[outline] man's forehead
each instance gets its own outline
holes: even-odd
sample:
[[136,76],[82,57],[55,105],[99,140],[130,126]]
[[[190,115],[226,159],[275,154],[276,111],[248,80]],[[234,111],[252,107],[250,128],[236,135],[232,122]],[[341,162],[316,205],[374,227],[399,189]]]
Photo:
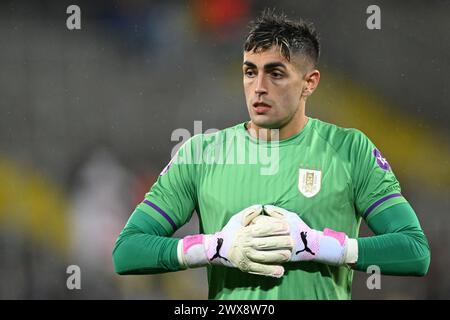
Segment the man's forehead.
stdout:
[[249,62],[259,67],[264,67],[265,64],[271,63],[275,63],[279,62],[286,66],[287,68],[291,67],[303,69],[308,62],[305,56],[300,54],[292,54],[291,52],[290,60],[283,56],[279,47],[277,46],[273,46],[268,49],[264,50],[259,50],[255,52],[253,50],[249,51],[244,51],[243,58],[243,62]]
[[244,51],[243,57],[244,62],[247,61],[251,62],[256,65],[260,64],[264,64],[268,62],[280,62],[286,65],[292,63],[286,59],[281,53],[280,49],[276,47],[271,47],[271,48],[264,50],[259,50],[255,52],[253,50],[249,51]]

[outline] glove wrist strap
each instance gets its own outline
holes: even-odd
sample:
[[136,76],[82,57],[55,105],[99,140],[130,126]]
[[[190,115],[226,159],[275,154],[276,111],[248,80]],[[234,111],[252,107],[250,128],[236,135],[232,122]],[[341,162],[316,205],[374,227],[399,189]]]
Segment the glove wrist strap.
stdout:
[[178,244],[177,251],[178,258],[180,265],[186,268],[195,268],[204,266],[209,264],[209,260],[206,253],[205,246],[205,242],[207,235],[199,234],[187,236],[180,240]]
[[334,265],[341,265],[345,263],[346,255],[347,250],[348,252],[348,236],[343,232],[338,232],[326,227],[319,237],[319,251],[314,260],[327,264]]
[[354,264],[357,262],[358,258],[358,244],[356,239],[348,239],[345,256],[344,262],[347,264]]

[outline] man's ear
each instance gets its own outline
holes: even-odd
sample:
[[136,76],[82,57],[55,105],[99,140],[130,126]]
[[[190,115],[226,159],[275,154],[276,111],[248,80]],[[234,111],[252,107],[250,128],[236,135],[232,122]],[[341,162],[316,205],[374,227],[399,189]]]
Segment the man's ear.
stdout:
[[311,95],[314,92],[318,85],[320,80],[320,72],[316,69],[313,70],[308,72],[304,75],[305,85],[302,91],[302,97],[307,97]]

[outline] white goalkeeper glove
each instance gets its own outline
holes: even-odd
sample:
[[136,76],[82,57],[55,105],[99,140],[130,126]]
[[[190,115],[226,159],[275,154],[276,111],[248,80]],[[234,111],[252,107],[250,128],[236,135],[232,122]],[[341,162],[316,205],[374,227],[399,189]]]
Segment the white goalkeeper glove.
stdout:
[[[244,272],[275,277],[281,277],[284,273],[284,268],[278,263],[289,261],[292,253],[292,243],[289,233],[289,224],[284,220],[261,215],[262,205],[255,205],[241,211],[233,216],[231,218],[221,231],[214,234],[199,234],[185,237],[178,242],[178,257],[180,264],[186,267],[199,267],[211,264],[238,268]],[[250,225],[255,217],[260,223]]]
[[[269,216],[288,221],[290,228],[290,233],[294,247],[290,261],[305,261],[312,260],[331,265],[338,265],[356,263],[358,255],[358,248],[356,239],[349,239],[347,235],[343,232],[338,232],[331,229],[325,228],[323,232],[312,229],[301,219],[297,213],[286,210],[282,208],[270,205],[265,205],[264,210]],[[257,224],[260,222],[256,219],[253,223]]]

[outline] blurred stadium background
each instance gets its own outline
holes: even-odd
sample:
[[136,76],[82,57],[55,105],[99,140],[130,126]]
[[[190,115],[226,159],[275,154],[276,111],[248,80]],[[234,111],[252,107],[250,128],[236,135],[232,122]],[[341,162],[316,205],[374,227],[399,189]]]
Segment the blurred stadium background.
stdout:
[[[390,162],[402,185],[404,194],[414,206],[431,245],[432,259],[429,274],[423,278],[382,276],[381,291],[366,288],[367,273],[354,273],[353,299],[450,299],[450,235],[450,149],[449,145],[450,95],[450,1],[287,1],[225,0],[147,1],[1,1],[0,9],[0,299],[205,299],[207,291],[206,272],[199,270],[152,276],[118,276],[112,271],[111,252],[116,238],[130,214],[170,158],[171,149],[179,142],[171,140],[171,133],[178,128],[185,128],[193,134],[195,120],[202,120],[203,130],[227,127],[247,119],[241,79],[241,47],[248,23],[265,7],[276,7],[294,18],[301,16],[314,22],[322,38],[321,84],[307,106],[307,114],[339,125],[360,128],[374,141]],[[76,3],[81,9],[81,30],[69,31],[66,27],[66,7]],[[368,30],[366,9],[371,3],[381,7],[381,30]],[[81,290],[68,290],[66,268],[73,264],[81,267]],[[197,231],[197,219],[177,232],[179,236]],[[371,235],[363,225],[361,235]]]

